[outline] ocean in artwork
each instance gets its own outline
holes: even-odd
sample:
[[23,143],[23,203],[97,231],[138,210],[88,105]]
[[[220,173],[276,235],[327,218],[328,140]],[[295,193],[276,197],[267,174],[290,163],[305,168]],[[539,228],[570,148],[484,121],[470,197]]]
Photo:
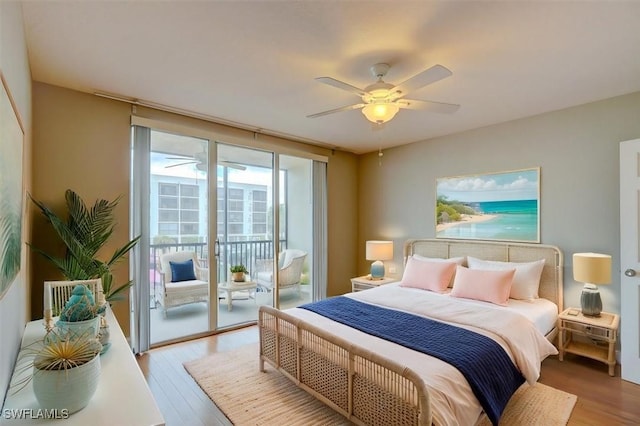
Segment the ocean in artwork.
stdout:
[[528,200],[494,201],[485,202],[467,203],[480,215],[496,215],[493,219],[482,221],[459,222],[451,223],[448,227],[437,232],[437,237],[448,238],[485,239],[524,241],[538,241],[538,200]]

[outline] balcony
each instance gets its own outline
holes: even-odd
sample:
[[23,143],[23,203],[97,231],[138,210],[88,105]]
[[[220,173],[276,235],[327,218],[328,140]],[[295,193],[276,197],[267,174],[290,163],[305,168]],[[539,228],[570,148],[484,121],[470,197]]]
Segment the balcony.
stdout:
[[[268,240],[255,240],[236,242],[218,243],[216,260],[217,282],[226,282],[229,277],[229,268],[224,266],[242,264],[251,272],[256,270],[256,264],[258,260],[273,259],[272,241]],[[150,245],[150,277],[152,306],[155,299],[155,291],[160,285],[160,256],[165,253],[180,251],[194,251],[202,267],[209,267],[208,248],[208,243],[166,243]],[[287,240],[280,240],[278,253],[287,248]]]
[[[208,330],[208,303],[194,303],[169,309],[165,318],[162,313],[162,309],[156,309],[156,292],[161,289],[160,264],[159,259],[163,253],[179,251],[194,251],[203,266],[209,266],[208,243],[165,243],[150,245],[150,297],[151,341],[152,345]],[[229,265],[244,264],[250,272],[256,271],[256,262],[260,260],[273,258],[272,242],[267,239],[250,241],[219,243],[216,259],[217,273],[217,282],[225,282],[229,276]],[[270,296],[264,295],[265,299],[256,300],[260,293],[252,294],[234,293],[231,312],[227,310],[226,293],[221,293],[218,298],[218,328],[256,321],[259,304],[271,304]],[[283,291],[280,295],[280,307],[284,309],[297,306],[311,301],[310,286],[302,286],[300,299],[295,292]],[[279,252],[287,248],[287,241],[282,239],[279,243]]]

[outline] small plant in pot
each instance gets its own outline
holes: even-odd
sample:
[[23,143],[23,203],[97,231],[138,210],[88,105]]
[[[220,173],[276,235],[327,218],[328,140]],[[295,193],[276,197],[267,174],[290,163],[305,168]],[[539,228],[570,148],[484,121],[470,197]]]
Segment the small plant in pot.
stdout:
[[[86,406],[96,390],[101,372],[100,355],[102,346],[95,337],[89,333],[79,334],[71,333],[55,328],[47,332],[43,339],[35,342],[26,347],[16,362],[16,370],[22,379],[18,380],[11,385],[12,393],[17,393],[30,383],[39,406],[44,409],[57,410],[62,414],[71,414],[80,410]],[[24,374],[29,371],[33,373]]]
[[54,329],[46,335],[41,347],[35,351],[35,356],[33,360],[33,390],[40,407],[46,409],[68,410],[68,415],[78,411],[86,406],[97,388],[101,370],[100,357],[102,346],[94,336],[86,335],[79,336],[68,333],[62,333],[58,330]]
[[232,274],[232,280],[235,282],[244,282],[245,280],[245,274],[249,272],[247,271],[246,267],[242,264],[237,264],[239,265],[235,265],[231,266],[230,271]]

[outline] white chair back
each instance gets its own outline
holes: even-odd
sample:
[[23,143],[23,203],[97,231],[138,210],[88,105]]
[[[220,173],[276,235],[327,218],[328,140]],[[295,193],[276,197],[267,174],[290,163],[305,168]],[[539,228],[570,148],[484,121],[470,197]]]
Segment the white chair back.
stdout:
[[288,268],[296,258],[305,257],[307,253],[299,249],[286,249],[280,254],[279,265],[279,269]]
[[160,272],[162,273],[166,283],[172,282],[172,275],[171,271],[170,262],[183,262],[192,259],[194,267],[194,273],[196,277],[198,277],[197,268],[199,265],[196,256],[195,252],[189,251],[180,251],[163,254],[160,258]]

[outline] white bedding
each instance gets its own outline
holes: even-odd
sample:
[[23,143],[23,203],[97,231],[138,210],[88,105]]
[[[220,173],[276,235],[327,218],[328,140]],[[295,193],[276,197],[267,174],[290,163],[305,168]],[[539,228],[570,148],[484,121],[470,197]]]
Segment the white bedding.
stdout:
[[[540,298],[533,300],[523,300],[509,299],[508,306],[504,307],[485,302],[468,299],[456,299],[463,303],[468,303],[472,305],[479,305],[495,309],[501,311],[505,310],[519,313],[529,319],[543,335],[547,334],[556,326],[558,313],[558,306],[548,299]],[[412,288],[403,288],[404,290],[418,294],[426,292],[425,290]],[[444,294],[432,293],[433,297],[451,297],[449,294],[452,288],[448,288],[449,292]],[[400,282],[389,284],[389,286],[399,286]]]
[[[529,318],[539,323],[543,309],[531,308],[538,304],[525,302],[530,307],[520,308],[521,302],[508,307],[499,307],[488,303],[456,298],[427,291],[399,287],[396,283],[369,290],[345,295],[360,301],[414,313],[467,328],[490,337],[500,344],[506,351],[530,384],[535,383],[539,377],[541,361],[549,355],[558,353]],[[294,308],[286,312],[322,328],[327,329],[338,336],[405,365],[422,377],[429,391],[433,420],[435,425],[474,425],[483,410],[463,375],[455,368],[443,361],[359,331],[304,309]],[[515,312],[521,309],[525,315]]]

